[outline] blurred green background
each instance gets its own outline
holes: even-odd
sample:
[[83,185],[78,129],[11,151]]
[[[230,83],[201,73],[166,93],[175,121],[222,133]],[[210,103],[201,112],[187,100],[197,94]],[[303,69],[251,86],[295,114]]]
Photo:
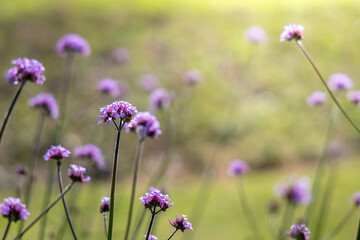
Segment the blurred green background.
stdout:
[[[246,160],[253,170],[245,179],[251,205],[256,209],[256,218],[268,234],[267,202],[273,198],[273,186],[285,176],[295,173],[312,177],[323,147],[332,104],[331,100],[320,108],[309,108],[305,100],[314,90],[324,90],[319,80],[294,43],[279,43],[279,37],[285,24],[298,23],[305,26],[304,44],[326,78],[337,72],[344,72],[354,80],[355,88],[359,87],[360,39],[360,2],[355,0],[305,1],[244,1],[226,0],[220,1],[160,0],[110,1],[82,0],[52,1],[44,0],[18,1],[2,0],[0,4],[0,73],[11,67],[11,60],[21,57],[36,58],[45,65],[47,80],[43,87],[28,83],[15,109],[1,148],[0,190],[2,199],[13,194],[16,183],[13,173],[18,163],[26,165],[31,155],[33,138],[38,112],[26,105],[28,98],[43,91],[50,92],[58,97],[64,70],[64,59],[53,52],[57,40],[66,33],[78,33],[90,42],[92,50],[90,57],[76,57],[68,111],[69,115],[77,113],[88,106],[98,94],[96,84],[101,78],[110,77],[126,81],[132,89],[122,99],[130,102],[141,110],[148,110],[148,94],[138,87],[138,78],[148,72],[159,77],[161,86],[176,91],[176,98],[169,111],[176,139],[171,164],[160,186],[166,186],[175,205],[160,217],[155,235],[163,240],[171,231],[166,219],[182,213],[190,215],[192,206],[200,187],[202,174],[209,161],[214,158],[215,185],[201,220],[194,222],[195,231],[185,234],[194,234],[195,239],[251,239],[251,235],[243,218],[235,182],[225,174],[228,163],[235,158]],[[327,229],[331,230],[351,205],[348,199],[359,188],[359,137],[343,117],[338,116],[332,138],[343,143],[342,155],[337,162],[339,178],[335,188],[336,197],[332,201]],[[98,108],[117,100],[108,97],[95,104],[81,119],[67,124],[61,144],[71,150],[81,144],[92,143],[100,146],[107,162],[111,166],[115,136],[113,128],[104,124],[97,127]],[[109,171],[98,175],[88,186],[83,185],[75,205],[76,225],[87,227],[90,234],[85,239],[101,239],[103,235],[101,219],[98,209],[101,197],[108,194]],[[122,238],[127,208],[130,182],[137,141],[134,135],[124,134],[121,142],[118,217],[115,239]],[[149,179],[164,157],[167,146],[166,131],[158,140],[146,140],[137,197],[143,195]],[[268,41],[263,44],[250,43],[244,36],[245,29],[258,24],[268,33]],[[4,114],[17,88],[3,81],[0,85],[0,109]],[[193,68],[200,69],[205,80],[196,86],[186,86],[182,79],[183,72]],[[55,121],[47,120],[41,146],[41,155],[50,147]],[[118,47],[126,48],[130,54],[129,60],[122,65],[111,60],[112,51]],[[359,126],[360,114],[358,108],[347,101],[344,93],[337,97]],[[353,217],[337,239],[353,239],[356,231],[357,217]],[[37,191],[41,194],[48,165],[40,159],[37,174]],[[62,209],[60,205],[49,215],[49,236],[56,231]],[[32,219],[40,209],[40,202],[30,210]],[[163,115],[156,114],[164,127]],[[69,230],[64,239],[71,239]],[[27,239],[37,239],[29,235]]]

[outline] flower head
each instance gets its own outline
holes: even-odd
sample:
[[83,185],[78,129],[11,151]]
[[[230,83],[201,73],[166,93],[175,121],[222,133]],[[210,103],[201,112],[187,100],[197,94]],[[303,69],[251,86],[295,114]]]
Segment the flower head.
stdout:
[[106,122],[110,123],[118,118],[125,122],[130,122],[133,117],[137,112],[136,107],[134,107],[129,103],[125,101],[118,101],[114,102],[109,105],[100,108],[100,113],[98,116],[98,125]]
[[192,225],[191,223],[187,221],[186,215],[182,215],[182,218],[179,218],[177,214],[176,217],[176,218],[172,223],[170,219],[169,220],[170,224],[177,229],[180,229],[183,233],[186,229],[190,229],[193,230]]
[[235,159],[229,163],[229,166],[227,171],[229,176],[241,175],[249,171],[249,167],[247,163],[244,161],[239,159]]
[[159,110],[163,108],[168,108],[171,104],[174,98],[175,94],[173,91],[169,91],[163,88],[159,88],[159,89],[154,90],[150,96],[149,99],[150,108],[154,110]]
[[45,113],[49,115],[51,118],[56,119],[58,118],[59,114],[59,107],[56,100],[51,93],[41,93],[29,99],[28,103],[31,107],[35,107],[40,108],[45,111]]
[[85,158],[89,159],[94,162],[99,169],[105,169],[106,165],[104,159],[101,149],[97,146],[93,144],[85,144],[87,145],[76,147],[74,150],[74,156],[80,158]]
[[259,44],[262,43],[266,42],[268,38],[268,36],[264,29],[262,27],[258,26],[250,26],[245,32],[245,38],[250,42]]
[[51,159],[58,160],[60,160],[69,157],[69,156],[71,153],[70,151],[60,145],[56,146],[53,146],[53,144],[49,150],[48,150],[44,156],[44,159],[47,161]]
[[13,84],[13,85],[17,85],[21,82],[27,80],[28,80],[36,84],[41,85],[45,82],[46,79],[44,75],[45,69],[42,63],[34,59],[23,58],[19,58],[17,59],[12,61],[11,63],[15,65],[15,67],[10,68],[7,72],[5,76],[5,80]]
[[311,233],[308,228],[304,224],[300,225],[299,225],[295,224],[297,225],[292,225],[291,230],[291,232],[286,232],[287,235],[292,238],[298,240],[308,240],[310,239],[310,235]]
[[26,175],[26,171],[23,165],[22,164],[18,164],[17,166],[16,173],[19,175]]
[[203,80],[203,76],[201,72],[199,70],[195,69],[191,69],[184,73],[183,78],[183,79],[187,84],[191,85],[199,83]]
[[97,88],[101,91],[108,94],[112,97],[119,97],[121,94],[121,92],[119,84],[117,80],[109,78],[105,78],[105,79],[100,80],[97,85]]
[[0,207],[2,215],[7,218],[11,221],[17,222],[19,220],[23,220],[27,219],[27,216],[30,215],[30,214],[23,203],[22,205],[20,198],[14,198],[10,197],[5,199],[4,198],[4,203],[0,203]]
[[147,91],[151,91],[158,87],[160,83],[159,82],[159,78],[152,74],[143,74],[139,79],[139,85],[143,90]]
[[356,192],[353,196],[353,201],[356,206],[360,206],[360,191]]
[[352,102],[356,104],[360,107],[360,90],[355,90],[357,91],[349,91],[347,95],[347,99]]
[[[149,235],[149,236],[148,240],[158,240],[158,238],[157,237],[153,235]],[[146,238],[146,235],[143,236]]]
[[282,34],[280,36],[280,42],[289,41],[290,41],[293,39],[298,40],[302,40],[303,38],[304,26],[297,24],[291,24],[284,26],[284,30]]
[[113,60],[116,62],[121,64],[127,62],[129,60],[130,56],[129,51],[125,48],[117,48],[113,51],[112,56]]
[[353,80],[347,75],[343,73],[335,73],[330,76],[328,81],[328,85],[331,90],[336,91],[348,90],[352,88],[353,88]]
[[91,181],[89,176],[85,177],[84,175],[86,172],[86,168],[72,164],[69,166],[72,168],[68,169],[68,177],[72,179],[74,181],[83,183]]
[[125,125],[126,129],[128,132],[132,131],[138,134],[140,138],[146,137],[146,136],[150,137],[154,139],[159,135],[162,133],[160,129],[160,124],[156,117],[152,114],[148,112],[138,112],[135,116],[129,123]]
[[104,197],[101,199],[100,212],[101,213],[108,212],[110,209],[110,198],[108,197]]
[[309,178],[305,177],[299,178],[294,177],[296,176],[291,176],[288,180],[287,182],[282,182],[276,185],[274,189],[276,194],[294,204],[306,205],[310,204],[311,200],[312,200],[312,196],[310,192],[310,185]]
[[322,104],[327,101],[327,96],[325,92],[319,91],[314,91],[307,99],[307,104],[311,107],[317,106]]
[[166,211],[166,209],[170,207],[175,203],[170,203],[170,199],[168,195],[160,193],[162,192],[158,190],[154,190],[154,191],[147,193],[143,196],[140,198],[141,202],[145,207],[146,208],[153,210],[153,208],[159,207],[161,211]]
[[59,39],[56,45],[56,52],[60,55],[64,55],[71,52],[76,53],[80,55],[87,56],[91,53],[91,49],[89,44],[84,38],[77,34],[74,33],[65,35]]

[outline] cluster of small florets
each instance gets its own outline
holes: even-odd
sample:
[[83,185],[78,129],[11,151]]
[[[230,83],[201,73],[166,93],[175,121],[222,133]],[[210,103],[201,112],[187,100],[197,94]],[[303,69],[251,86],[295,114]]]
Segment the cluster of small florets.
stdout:
[[153,139],[158,138],[156,137],[162,133],[160,129],[160,124],[156,117],[152,114],[148,112],[140,112],[135,115],[135,116],[126,126],[126,130],[129,131],[127,132],[132,131],[136,133],[142,138],[147,136],[153,138]]
[[74,156],[80,158],[87,158],[94,162],[99,169],[104,169],[106,165],[104,159],[102,152],[100,148],[93,144],[85,144],[87,145],[76,147],[74,150]]
[[170,203],[170,199],[168,195],[160,193],[162,192],[158,190],[154,190],[154,191],[147,193],[143,196],[140,198],[142,204],[147,208],[151,210],[154,210],[152,209],[158,207],[163,211],[165,211],[175,203]]
[[102,213],[109,212],[110,208],[110,198],[108,197],[104,197],[101,199],[100,212]]
[[28,80],[36,84],[41,85],[45,82],[46,79],[44,75],[45,69],[42,63],[34,59],[23,58],[19,58],[16,60],[12,60],[14,61],[10,62],[16,66],[11,68],[7,71],[5,78],[7,81],[15,85],[17,85],[21,82],[27,80]]
[[11,197],[4,199],[4,203],[1,203],[0,206],[1,212],[3,216],[9,219],[9,221],[13,221],[16,222],[19,220],[25,220],[30,213],[29,213],[24,204],[22,204],[20,199],[18,198],[14,198]]
[[306,177],[298,178],[298,180],[295,176],[291,176],[288,180],[287,182],[282,182],[276,185],[275,188],[275,192],[276,194],[294,204],[306,205],[310,204],[311,200],[312,200],[312,196],[310,192],[310,183],[308,178]]
[[181,230],[183,233],[186,229],[190,229],[193,230],[192,225],[191,223],[187,221],[186,215],[182,215],[182,218],[179,218],[177,214],[176,217],[176,218],[172,223],[170,219],[169,220],[170,224],[175,228]]
[[136,107],[134,107],[129,103],[125,101],[116,101],[109,105],[100,108],[100,113],[98,116],[98,125],[106,122],[110,123],[114,121],[118,118],[125,122],[129,122],[137,112]]
[[159,110],[164,108],[168,108],[171,104],[174,98],[174,92],[170,91],[167,90],[163,88],[159,88],[159,89],[154,90],[150,96],[149,99],[150,108],[154,110]]
[[266,42],[268,38],[268,36],[266,32],[262,27],[258,26],[250,26],[245,32],[245,38],[249,41],[253,43],[257,43],[258,44]]
[[90,177],[90,176],[85,177],[84,175],[86,172],[86,168],[72,164],[70,165],[70,169],[68,169],[68,177],[74,181],[75,182],[80,182],[82,183],[89,182],[91,178]]
[[59,39],[56,45],[56,52],[61,55],[66,55],[64,54],[69,53],[73,52],[76,53],[80,55],[87,56],[91,53],[91,49],[89,44],[84,38],[77,34],[69,34],[65,35]]
[[[149,235],[149,236],[148,240],[158,240],[158,238],[157,237],[153,235]],[[146,238],[146,235],[143,236]]]
[[51,93],[41,93],[37,95],[31,98],[30,98],[28,102],[30,106],[40,108],[44,110],[51,118],[56,119],[58,118],[59,114],[59,108],[56,100]]
[[312,107],[320,105],[327,101],[327,96],[325,92],[319,91],[314,91],[307,99],[307,104]]
[[310,239],[310,235],[311,233],[308,228],[304,224],[300,225],[296,225],[298,224],[291,226],[291,232],[286,232],[287,235],[292,238],[298,240],[308,240]]
[[72,153],[69,150],[61,146],[62,145],[54,146],[52,145],[50,149],[48,150],[44,156],[44,159],[47,161],[51,159],[58,160],[60,160],[69,157],[69,155]]
[[353,80],[347,75],[343,73],[334,73],[336,74],[332,74],[329,78],[328,83],[329,88],[334,91],[339,91],[348,90],[352,88],[353,88]]
[[108,94],[112,97],[119,97],[121,94],[122,93],[120,88],[119,83],[117,80],[109,78],[105,78],[105,79],[100,80],[97,85],[98,89],[103,92]]
[[227,171],[230,176],[240,175],[245,173],[249,171],[249,167],[247,163],[244,161],[239,159],[235,159],[229,163],[229,166]]
[[280,42],[286,41],[290,41],[293,39],[298,40],[302,40],[303,38],[304,26],[296,24],[291,24],[284,26],[284,30],[282,34],[280,36]]
[[201,72],[199,70],[195,69],[191,69],[184,73],[183,78],[183,79],[186,83],[191,85],[196,84],[202,81],[203,80],[203,76]]
[[347,99],[352,102],[356,104],[360,107],[360,90],[355,90],[357,91],[349,91],[347,95]]

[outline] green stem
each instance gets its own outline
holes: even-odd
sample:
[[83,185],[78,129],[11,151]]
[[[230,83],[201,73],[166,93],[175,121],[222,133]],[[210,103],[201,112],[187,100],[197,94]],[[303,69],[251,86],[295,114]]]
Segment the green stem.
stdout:
[[10,228],[11,222],[11,220],[9,220],[3,235],[2,238],[2,240],[5,240],[7,235]]
[[156,207],[154,207],[154,211],[153,209],[151,219],[150,221],[146,236],[145,240],[148,240],[150,235],[151,231],[154,221],[156,213]]
[[287,226],[287,224],[291,224],[293,216],[293,212],[295,205],[294,205],[288,200],[287,200],[285,208],[283,217],[279,230],[279,234],[277,239],[281,240],[284,239],[285,235],[285,230]]
[[340,231],[350,219],[353,214],[355,213],[357,206],[355,206],[351,208],[350,209],[346,214],[341,220],[338,224],[330,234],[328,238],[329,239],[333,239]]
[[175,235],[178,230],[179,229],[175,229],[173,233],[169,236],[167,240],[169,240]]
[[107,228],[107,222],[106,224],[107,220],[107,217],[105,211],[103,214],[103,220],[105,235],[107,239],[108,235]]
[[357,233],[356,240],[360,240],[360,218],[359,220]]

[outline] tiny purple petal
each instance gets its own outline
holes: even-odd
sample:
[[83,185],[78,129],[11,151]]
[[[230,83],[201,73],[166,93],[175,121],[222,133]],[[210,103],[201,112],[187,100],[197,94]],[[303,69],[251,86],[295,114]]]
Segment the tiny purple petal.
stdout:
[[245,38],[250,42],[259,44],[267,42],[268,36],[266,32],[262,27],[258,26],[250,26],[245,32]]
[[335,73],[330,76],[328,81],[328,85],[331,90],[336,91],[348,90],[352,88],[353,88],[353,80],[347,75],[343,73]]
[[56,146],[53,146],[53,144],[49,150],[48,150],[44,156],[44,159],[47,161],[51,159],[58,160],[60,160],[69,157],[69,156],[71,153],[70,151],[60,145]]
[[229,163],[229,166],[227,171],[229,176],[241,175],[249,171],[249,167],[247,163],[244,161],[239,159],[235,159]]
[[307,99],[307,104],[311,107],[317,106],[322,104],[327,101],[327,96],[325,92],[319,91],[314,91]]
[[101,200],[100,211],[101,213],[108,212],[109,212],[110,208],[110,198],[108,197],[103,197]]
[[303,38],[304,26],[296,24],[291,24],[284,26],[284,30],[282,34],[280,36],[280,42],[289,41],[290,41],[293,39],[298,40],[302,40]]
[[65,35],[59,39],[56,45],[56,52],[60,55],[64,55],[68,53],[73,52],[83,56],[87,56],[91,54],[91,49],[89,44],[84,38],[77,34],[73,33],[74,34],[69,34]]
[[45,111],[45,113],[49,115],[51,118],[56,119],[58,118],[59,114],[59,107],[56,100],[51,93],[41,93],[29,99],[28,103],[31,107],[35,107],[40,108]]
[[[148,240],[158,240],[158,238],[157,237],[153,235],[149,235],[149,236]],[[143,236],[146,238],[146,235]]]
[[86,168],[72,164],[69,166],[72,168],[68,169],[68,177],[72,179],[73,181],[78,182],[85,183],[90,181],[90,177],[89,176],[85,177],[84,175],[86,172]]
[[23,203],[22,205],[20,198],[14,198],[10,197],[5,199],[4,198],[4,203],[0,203],[0,208],[2,216],[8,218],[10,222],[11,221],[17,222],[19,220],[24,220],[28,218],[26,217],[30,214]]
[[85,144],[87,145],[76,147],[74,150],[74,156],[80,158],[87,158],[94,162],[99,169],[105,169],[106,166],[102,152],[100,148],[93,144]]

